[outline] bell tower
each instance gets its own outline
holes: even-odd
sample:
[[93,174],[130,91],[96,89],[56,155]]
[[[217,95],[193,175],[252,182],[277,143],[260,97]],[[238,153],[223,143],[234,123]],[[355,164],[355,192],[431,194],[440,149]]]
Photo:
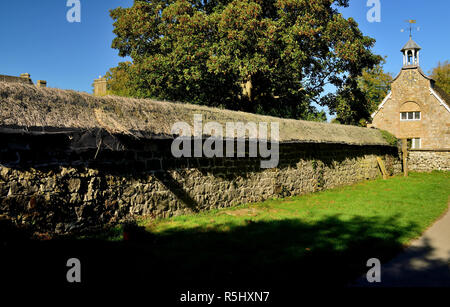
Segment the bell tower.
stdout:
[[401,50],[401,51],[403,55],[403,66],[419,66],[420,61],[419,63],[420,53],[421,47],[415,42],[413,41],[411,35],[409,40]]
[[[421,47],[413,40],[412,39],[412,24],[416,24],[416,20],[408,20],[409,26],[409,30],[410,34],[409,36],[409,40],[401,50],[401,51],[403,55],[403,67],[415,67],[419,66],[420,61],[419,63],[420,53]],[[402,32],[404,31],[403,29]]]

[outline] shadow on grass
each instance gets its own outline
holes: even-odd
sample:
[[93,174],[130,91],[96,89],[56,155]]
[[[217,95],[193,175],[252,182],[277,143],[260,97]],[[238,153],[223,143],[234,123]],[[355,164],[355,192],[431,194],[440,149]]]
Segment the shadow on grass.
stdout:
[[398,255],[388,263],[383,265],[381,273],[381,283],[370,284],[364,276],[354,281],[348,286],[359,287],[450,287],[450,252],[447,257],[442,255],[437,258],[434,252],[434,248],[431,245],[429,237],[425,236],[418,242],[420,243],[409,247],[403,252]]
[[200,229],[185,230],[181,229],[154,235],[141,229],[135,231],[128,241],[115,242],[98,239],[88,239],[78,240],[69,238],[44,241],[31,240],[7,223],[2,223],[0,233],[2,278],[12,284],[44,285],[50,287],[66,286],[66,263],[69,258],[79,258],[82,264],[82,287],[126,287],[136,285],[149,285],[150,290],[168,287],[223,285],[233,286],[248,285],[264,287],[286,285],[298,287],[331,286],[344,286],[368,270],[366,263],[369,258],[378,258],[385,263],[402,250],[401,238],[408,237],[417,231],[417,225],[399,225],[397,216],[388,219],[355,217],[344,221],[337,216],[331,216],[312,224],[306,224],[298,220],[283,220],[268,222],[250,222],[242,226],[232,226],[228,232]]

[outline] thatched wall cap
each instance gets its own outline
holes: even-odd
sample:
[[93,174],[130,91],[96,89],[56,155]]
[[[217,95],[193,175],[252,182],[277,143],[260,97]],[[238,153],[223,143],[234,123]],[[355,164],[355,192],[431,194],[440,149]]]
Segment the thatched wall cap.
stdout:
[[194,114],[202,114],[203,123],[214,121],[223,125],[225,131],[226,122],[268,122],[279,122],[279,137],[281,142],[298,142],[331,143],[362,145],[388,145],[378,130],[352,126],[279,118],[189,104],[157,101],[148,99],[137,99],[112,96],[96,97],[86,93],[50,88],[39,88],[29,85],[0,82],[0,127],[49,127],[69,129],[82,129],[103,128],[112,133],[132,134],[138,137],[154,135],[162,135],[171,136],[172,125],[177,122],[186,122],[193,128]]

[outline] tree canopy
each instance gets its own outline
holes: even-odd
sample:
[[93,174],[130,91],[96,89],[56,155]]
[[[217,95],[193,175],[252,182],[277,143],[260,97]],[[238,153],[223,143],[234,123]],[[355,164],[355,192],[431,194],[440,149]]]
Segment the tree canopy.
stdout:
[[[323,120],[326,115],[312,106],[313,102],[337,111],[337,105],[342,105],[343,93],[358,95],[356,78],[366,69],[372,69],[382,58],[370,52],[375,40],[362,34],[353,18],[346,19],[338,11],[339,7],[347,7],[350,0],[141,0],[136,0],[131,8],[118,8],[111,11],[111,16],[114,20],[115,38],[111,47],[118,49],[120,56],[130,56],[133,63],[123,63],[109,72],[109,84],[113,92],[128,96],[145,97],[181,101],[282,117]],[[365,108],[365,102],[355,100],[346,106],[351,110]],[[337,93],[324,94],[324,87],[328,83],[337,88]]]
[[447,93],[450,95],[450,63],[447,61],[443,62],[445,63],[438,62],[438,64],[431,72],[431,77],[435,80],[436,84],[437,85]]
[[360,76],[358,77],[346,87],[339,90],[337,99],[330,106],[330,111],[336,114],[336,119],[339,123],[364,126],[371,121],[371,115],[386,96],[390,90],[393,78],[391,74],[384,72],[383,67],[385,63],[385,58],[380,63],[371,68],[365,68]]

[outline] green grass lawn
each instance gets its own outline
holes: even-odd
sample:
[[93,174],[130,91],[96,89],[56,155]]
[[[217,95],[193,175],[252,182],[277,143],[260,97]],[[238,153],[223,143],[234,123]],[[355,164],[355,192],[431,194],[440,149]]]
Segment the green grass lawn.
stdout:
[[[230,232],[235,228],[248,226],[257,223],[269,223],[280,221],[299,222],[311,226],[331,218],[344,223],[350,222],[356,218],[362,218],[368,220],[395,220],[394,226],[404,230],[396,240],[400,243],[405,244],[417,237],[441,215],[448,206],[450,191],[450,172],[436,172],[430,173],[412,173],[406,178],[401,176],[393,177],[388,180],[382,180],[366,181],[358,184],[317,193],[282,199],[274,199],[259,203],[248,204],[230,208],[210,211],[197,214],[180,216],[167,219],[149,220],[143,219],[138,221],[139,225],[144,226],[148,232],[162,236],[183,231],[211,232]],[[109,233],[107,238],[114,241],[122,239],[122,227],[118,226]],[[389,232],[378,231],[374,230],[373,236],[389,238]],[[340,244],[340,240],[336,240],[336,244]]]
[[406,244],[419,235],[446,211],[449,202],[450,186],[450,172],[434,172],[430,173],[412,173],[407,178],[399,176],[384,180],[380,179],[318,193],[283,199],[278,199],[192,215],[155,220],[139,220],[140,231],[136,232],[135,239],[127,242],[122,241],[122,226],[89,239],[115,244],[117,248],[127,247],[127,257],[132,257],[135,263],[148,263],[138,269],[161,281],[170,276],[171,282],[215,282],[219,281],[233,282],[249,280],[279,283],[294,279],[299,284],[315,285],[322,284],[344,285],[366,271],[366,260],[375,257],[385,263],[402,250]]

